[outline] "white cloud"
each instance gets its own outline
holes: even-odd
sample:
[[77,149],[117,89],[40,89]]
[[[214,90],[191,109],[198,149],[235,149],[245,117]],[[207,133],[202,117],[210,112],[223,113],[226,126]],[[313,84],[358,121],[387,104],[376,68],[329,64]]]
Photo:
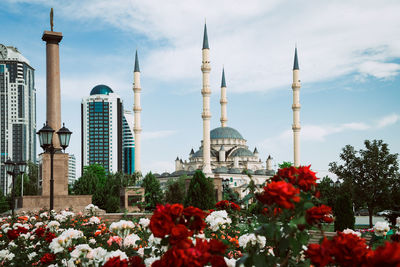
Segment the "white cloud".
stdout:
[[380,119],[377,123],[377,128],[381,128],[394,124],[398,121],[400,120],[400,116],[397,114],[392,114],[387,116],[386,116]]
[[359,71],[363,76],[368,75],[373,76],[377,78],[385,79],[397,76],[400,71],[400,64],[392,63],[387,63],[372,61],[368,61],[359,65]]
[[144,176],[147,172],[152,171],[153,175],[154,173],[158,173],[160,174],[164,172],[171,172],[173,171],[175,167],[174,162],[173,160],[169,161],[146,161],[142,163],[142,173]]
[[142,140],[145,141],[156,139],[159,139],[167,137],[173,135],[177,133],[177,131],[173,130],[162,130],[158,131],[144,131],[142,134]]
[[[225,64],[228,84],[231,92],[265,91],[280,87],[290,87],[294,43],[298,42],[301,74],[301,80],[308,83],[327,80],[343,75],[353,73],[360,79],[366,76],[372,76],[378,78],[390,78],[399,74],[400,65],[392,62],[396,58],[400,57],[400,40],[393,37],[400,35],[400,21],[398,17],[400,6],[399,1],[364,1],[362,5],[357,1],[263,1],[240,2],[224,1],[128,1],[122,0],[62,1],[29,0],[40,4],[56,7],[57,16],[63,16],[73,23],[81,23],[87,27],[101,28],[105,23],[130,34],[146,37],[144,42],[132,43],[133,48],[139,45],[139,51],[146,50],[146,55],[141,58],[142,70],[147,74],[149,79],[171,82],[182,82],[195,79],[200,82],[201,43],[204,17],[207,18],[208,29],[211,52],[211,87],[215,88],[219,83],[222,65]],[[128,55],[112,55],[123,59]],[[29,2],[19,0],[12,3]]]

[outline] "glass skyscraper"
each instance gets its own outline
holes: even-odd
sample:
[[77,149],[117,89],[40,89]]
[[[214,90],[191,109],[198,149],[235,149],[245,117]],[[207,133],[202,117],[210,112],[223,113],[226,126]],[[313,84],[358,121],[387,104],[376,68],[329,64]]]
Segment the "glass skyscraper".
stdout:
[[133,113],[130,111],[124,110],[123,123],[123,172],[129,174],[133,174],[135,169],[134,166],[134,151],[135,147],[134,138],[133,128],[134,120]]
[[125,159],[129,160],[129,155],[124,156],[124,145],[132,144],[126,136],[128,122],[123,114],[123,105],[119,96],[113,92],[111,88],[105,85],[97,85],[91,91],[90,96],[82,101],[82,174],[83,172],[83,167],[96,163],[101,165],[105,168],[107,172],[114,173],[119,171],[129,173],[126,168],[129,164],[124,163]]
[[[3,163],[9,158],[15,161],[27,161],[36,162],[36,91],[34,87],[34,70],[30,65],[29,61],[19,52],[17,48],[0,44],[0,155],[1,163]],[[5,194],[10,193],[11,179],[6,173],[4,164],[0,164],[0,190]]]

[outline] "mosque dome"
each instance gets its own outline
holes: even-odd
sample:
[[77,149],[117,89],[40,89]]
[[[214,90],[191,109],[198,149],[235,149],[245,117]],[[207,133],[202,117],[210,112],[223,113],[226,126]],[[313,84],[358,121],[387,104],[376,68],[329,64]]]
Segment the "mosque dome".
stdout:
[[214,173],[228,173],[228,171],[229,171],[227,167],[223,166],[219,167],[218,166],[215,170],[214,168]]
[[229,156],[232,157],[237,157],[235,156],[242,157],[251,157],[255,155],[249,150],[245,148],[238,148],[237,150],[233,151],[233,153]]
[[96,95],[100,94],[105,95],[110,95],[108,94],[113,93],[113,90],[109,87],[105,85],[98,85],[96,86],[91,90],[90,95]]
[[237,130],[230,127],[219,127],[212,130],[211,129],[210,135],[210,139],[244,139],[240,133]]

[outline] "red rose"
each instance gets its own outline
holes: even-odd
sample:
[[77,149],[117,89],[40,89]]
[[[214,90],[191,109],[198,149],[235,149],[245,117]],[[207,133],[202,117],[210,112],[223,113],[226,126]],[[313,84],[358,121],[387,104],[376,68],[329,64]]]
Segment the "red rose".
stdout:
[[335,259],[335,263],[336,263],[340,266],[359,266],[366,261],[366,257],[369,250],[367,246],[364,238],[361,238],[356,235],[350,234],[345,234],[339,231],[336,236],[332,240],[333,244],[331,248],[331,252]]
[[319,224],[323,222],[329,223],[333,222],[332,211],[331,207],[325,205],[321,205],[319,206],[315,206],[311,208],[306,211],[306,217],[307,223],[311,225],[314,224]]
[[8,239],[10,240],[14,240],[18,238],[20,234],[19,234],[18,230],[10,229],[12,230],[8,230],[7,235]]
[[183,214],[186,217],[187,221],[187,227],[191,230],[196,231],[200,231],[205,228],[207,224],[204,221],[205,216],[206,218],[207,213],[198,208],[190,206],[184,209]]
[[213,267],[227,267],[227,265],[225,261],[223,256],[213,255],[210,260],[210,262],[212,266]]
[[231,205],[230,206],[233,210],[240,211],[241,207],[240,209],[240,206],[233,202],[230,202]]
[[328,265],[329,263],[333,263],[333,259],[332,259],[330,250],[331,246],[331,241],[330,241],[325,238],[324,239],[321,244],[309,244],[306,251],[305,250],[306,257],[310,258],[312,264],[318,266],[322,267]]
[[396,242],[384,242],[386,243],[382,246],[378,247],[372,254],[371,252],[371,256],[369,260],[370,266],[374,266],[378,267],[383,266],[400,266],[400,243]]
[[45,229],[42,227],[39,228],[35,230],[35,234],[39,237],[42,237],[45,232]]
[[170,213],[175,216],[178,217],[180,217],[182,214],[183,210],[183,206],[180,204],[174,204],[170,206]]
[[117,256],[109,259],[103,266],[104,267],[128,267],[128,261],[126,260],[121,260],[119,256]]
[[40,260],[41,263],[44,264],[49,264],[53,262],[56,258],[57,257],[53,254],[49,253],[45,253]]
[[137,256],[133,256],[129,258],[129,266],[136,267],[145,267],[145,263],[144,265],[143,260],[141,257]]
[[316,184],[316,180],[318,179],[315,175],[316,173],[310,170],[311,165],[307,166],[300,166],[297,170],[297,178],[295,184],[299,186],[300,189],[306,192],[311,190],[311,189],[315,188]]
[[55,238],[56,238],[56,235],[55,234],[51,232],[47,232],[45,236],[45,240],[49,243]]
[[295,208],[293,202],[299,202],[300,200],[299,194],[300,192],[298,188],[296,188],[291,184],[284,181],[279,181],[277,182],[272,182],[267,185],[262,193],[257,195],[258,200],[264,204],[271,205],[276,204],[282,208],[289,209]]
[[210,253],[215,254],[219,254],[223,255],[224,254],[227,247],[223,242],[215,239],[211,239],[208,243],[209,243],[209,249]]
[[277,174],[271,179],[274,181],[279,181],[285,179],[290,182],[293,183],[295,182],[297,173],[297,168],[296,168],[292,166],[291,167],[283,168],[284,169],[279,169]]
[[19,225],[17,229],[20,234],[24,234],[28,233],[28,229],[24,228],[26,227],[21,227]]
[[157,237],[164,238],[166,234],[167,235],[171,233],[170,232],[174,224],[170,215],[165,213],[162,213],[155,211],[152,217],[151,218],[149,227],[155,237]]
[[177,243],[182,240],[187,239],[189,235],[189,232],[185,225],[181,224],[178,224],[171,229],[170,238],[170,244],[172,245]]

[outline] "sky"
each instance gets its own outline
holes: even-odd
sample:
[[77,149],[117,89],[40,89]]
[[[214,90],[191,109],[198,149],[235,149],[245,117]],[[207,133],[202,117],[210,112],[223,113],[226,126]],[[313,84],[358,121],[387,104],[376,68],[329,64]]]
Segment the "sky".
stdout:
[[400,36],[400,1],[339,1],[297,0],[243,1],[221,0],[187,1],[79,0],[62,1],[42,0],[0,0],[0,43],[17,47],[35,69],[35,85],[37,92],[37,124],[39,130],[45,119],[45,44],[41,39],[43,31],[50,29],[49,16],[50,7],[54,7],[54,30],[62,32],[64,37],[60,44],[61,91],[62,99],[62,120],[73,133],[67,152],[75,154],[79,171],[81,155],[80,105],[82,98],[88,97],[92,88],[99,84],[109,85],[123,99],[124,109],[133,110],[133,80],[134,52],[138,50],[141,74],[142,172],[173,172],[175,157],[187,159],[192,148],[198,149],[202,138],[201,53],[204,23],[207,22],[211,67],[210,81],[211,89],[211,128],[220,127],[220,89],[222,68],[225,67],[228,103],[227,108],[228,126],[237,129],[247,141],[250,151],[257,147],[263,163],[270,154],[276,165],[284,161],[293,161],[292,120],[292,73],[294,49],[297,44],[302,87],[300,91],[301,151],[301,165],[311,165],[321,178],[326,175],[335,176],[328,172],[330,162],[338,161],[342,148],[349,143],[357,149],[364,148],[364,140],[381,139],[388,144],[391,153],[400,153]]

